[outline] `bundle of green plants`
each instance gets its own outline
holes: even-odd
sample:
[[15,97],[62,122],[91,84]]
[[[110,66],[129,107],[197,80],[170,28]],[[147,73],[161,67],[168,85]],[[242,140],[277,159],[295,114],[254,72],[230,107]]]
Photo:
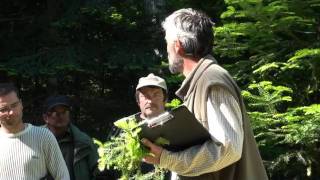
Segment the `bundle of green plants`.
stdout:
[[98,151],[99,155],[98,166],[101,171],[105,169],[113,169],[120,172],[121,176],[120,180],[129,180],[133,179],[146,180],[160,180],[164,179],[165,170],[155,165],[154,170],[145,174],[142,173],[141,168],[142,158],[148,155],[152,155],[147,148],[143,145],[139,136],[141,129],[138,124],[137,120],[133,117],[128,118],[120,119],[113,124],[122,131],[118,135],[112,136],[109,140],[104,143],[100,141],[95,139],[95,143],[99,146]]

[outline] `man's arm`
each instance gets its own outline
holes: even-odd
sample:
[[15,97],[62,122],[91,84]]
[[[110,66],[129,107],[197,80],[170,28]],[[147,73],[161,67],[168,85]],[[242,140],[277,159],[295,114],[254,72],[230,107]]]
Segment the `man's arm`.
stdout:
[[53,134],[48,130],[46,128],[47,133],[45,135],[47,136],[46,140],[47,139],[44,143],[44,149],[46,164],[48,170],[50,174],[54,179],[65,180],[70,180],[69,172],[68,171],[65,161],[63,157],[57,141]]
[[[183,151],[177,152],[172,152],[161,149],[159,160],[159,166],[175,172],[180,175],[189,176],[196,176],[207,173],[217,171],[239,160],[242,152],[243,136],[242,117],[239,105],[233,96],[226,89],[219,87],[212,88],[208,97],[207,106],[209,131],[212,136],[212,140],[206,141],[204,144],[191,147]],[[153,163],[158,161],[146,156],[145,161]],[[158,148],[152,147],[156,149]]]

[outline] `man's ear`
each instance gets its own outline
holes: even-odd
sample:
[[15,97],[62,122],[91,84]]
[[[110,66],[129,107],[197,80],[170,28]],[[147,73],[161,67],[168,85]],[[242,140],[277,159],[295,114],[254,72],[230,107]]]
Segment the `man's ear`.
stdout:
[[185,54],[184,49],[180,41],[178,40],[177,40],[173,43],[175,43],[174,46],[176,54],[181,55],[179,56],[183,56]]
[[49,122],[48,121],[48,115],[47,114],[43,114],[42,116],[45,123]]

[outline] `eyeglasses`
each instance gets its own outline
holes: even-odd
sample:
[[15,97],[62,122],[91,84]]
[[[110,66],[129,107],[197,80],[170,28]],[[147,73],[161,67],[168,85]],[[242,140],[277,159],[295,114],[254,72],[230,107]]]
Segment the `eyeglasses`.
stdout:
[[0,108],[0,113],[4,113],[3,114],[8,112],[13,109],[15,109],[19,105],[21,101],[19,100],[15,102],[9,105],[8,105],[1,107]]

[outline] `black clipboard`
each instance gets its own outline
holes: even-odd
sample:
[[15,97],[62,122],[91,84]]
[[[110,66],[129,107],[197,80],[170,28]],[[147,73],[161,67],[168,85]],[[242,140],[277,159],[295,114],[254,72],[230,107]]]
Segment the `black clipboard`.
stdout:
[[150,139],[153,143],[160,137],[165,139],[169,141],[169,145],[162,145],[165,149],[176,152],[180,151],[192,146],[201,144],[212,137],[207,130],[195,117],[187,108],[186,106],[182,105],[174,109],[159,116],[160,118],[156,119],[154,118],[146,121],[158,121],[158,123],[151,124],[145,123],[140,126],[142,130],[141,131],[140,137]]

